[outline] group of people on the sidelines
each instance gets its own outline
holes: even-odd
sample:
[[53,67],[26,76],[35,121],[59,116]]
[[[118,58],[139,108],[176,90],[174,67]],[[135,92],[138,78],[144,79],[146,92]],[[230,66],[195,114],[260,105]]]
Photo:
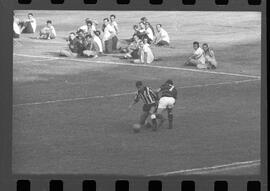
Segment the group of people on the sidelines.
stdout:
[[[136,132],[142,127],[148,127],[152,128],[153,131],[155,131],[160,127],[161,127],[165,120],[165,119],[162,114],[165,110],[167,111],[169,124],[168,128],[171,129],[173,128],[173,108],[175,104],[177,97],[177,91],[172,80],[168,79],[165,83],[160,86],[160,88],[155,91],[153,89],[148,86],[144,85],[142,81],[137,81],[136,83],[137,93],[133,102],[129,107],[129,109],[133,107],[135,104],[139,102],[139,100],[142,100],[144,104],[142,109],[143,111],[140,117],[139,123],[139,127],[135,127],[135,132]],[[150,115],[151,121],[147,121],[147,120]]]
[[[153,46],[161,46],[170,47],[170,38],[168,33],[162,26],[162,24],[155,25],[156,31],[146,17],[142,17],[139,22],[139,23],[133,26],[134,33],[131,39],[127,40],[127,44],[123,45],[119,45],[119,38],[118,40],[119,29],[115,14],[111,15],[107,18],[104,18],[101,30],[97,30],[98,26],[98,22],[96,20],[87,18],[85,20],[85,24],[78,28],[76,32],[71,32],[67,40],[68,44],[67,48],[60,50],[60,56],[74,57],[79,56],[95,58],[104,54],[118,53],[121,52],[126,54],[121,58],[126,59],[131,59],[132,62],[137,63],[148,64],[152,63],[155,59],[152,49]],[[200,69],[214,69],[217,67],[217,63],[213,49],[209,47],[207,43],[204,43],[201,48],[199,42],[196,41],[193,43],[194,53],[186,60],[185,65],[194,66]],[[35,33],[37,28],[37,22],[32,13],[28,13],[26,20],[19,20],[14,14],[13,28],[14,38],[19,38],[21,33]],[[56,32],[51,20],[47,20],[45,25],[39,32],[38,39],[45,39],[47,40],[56,38]]]
[[194,50],[193,54],[189,57],[185,63],[185,65],[194,66],[198,68],[199,69],[216,69],[218,64],[215,57],[214,51],[213,49],[209,47],[207,43],[204,43],[201,48],[199,42],[195,41],[194,43],[193,41],[193,46]]
[[[37,24],[37,22],[35,18],[34,17],[33,13],[28,13],[27,18],[28,19],[22,20],[21,20],[17,17],[14,14],[13,25],[13,37],[15,38],[19,38],[22,33],[30,34],[36,32]],[[47,20],[46,23],[46,24],[39,32],[39,36],[36,38],[48,40],[56,38],[56,32],[51,20]]]

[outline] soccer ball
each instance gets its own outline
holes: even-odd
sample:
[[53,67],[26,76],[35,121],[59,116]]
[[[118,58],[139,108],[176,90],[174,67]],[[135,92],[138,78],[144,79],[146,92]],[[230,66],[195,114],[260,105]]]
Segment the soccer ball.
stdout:
[[133,128],[134,133],[138,133],[140,131],[141,127],[141,125],[139,124],[135,124],[134,123]]

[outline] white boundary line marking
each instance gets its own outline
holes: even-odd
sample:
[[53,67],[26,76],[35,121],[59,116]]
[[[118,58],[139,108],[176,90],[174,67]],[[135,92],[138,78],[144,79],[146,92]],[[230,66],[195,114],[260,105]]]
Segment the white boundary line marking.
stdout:
[[[93,99],[107,98],[114,97],[118,97],[127,95],[131,95],[137,93],[134,91],[128,91],[130,92],[125,92],[116,94],[102,95],[85,97],[69,98],[65,99],[53,100],[40,102],[24,103],[18,104],[14,104],[13,107],[28,106],[35,105],[50,104],[60,102],[66,102],[79,101]],[[250,82],[255,81],[261,80],[259,79],[246,79],[248,80],[243,80],[227,82],[223,82],[210,84],[203,84],[199,85],[185,86],[179,87],[176,89],[184,89],[193,88],[206,87],[213,86],[224,85],[237,84]]]
[[49,58],[45,59],[39,60],[34,60],[20,61],[14,61],[19,64],[22,63],[35,62],[41,62],[46,61],[57,60],[60,58]]
[[[254,78],[258,79],[262,77],[258,76],[244,74],[242,74],[223,72],[218,72],[206,70],[202,70],[186,68],[176,67],[163,66],[155,65],[138,64],[132,63],[123,63],[119,62],[101,61],[95,60],[95,61],[87,59],[87,60],[78,59],[72,58],[68,58],[64,57],[64,58],[59,57],[59,60],[65,60],[82,62],[93,63],[98,63],[116,65],[120,65],[137,67],[141,67],[154,68],[162,69],[179,70],[193,72],[205,73],[214,74],[224,75],[242,77]],[[38,56],[32,55],[20,54],[14,53],[13,55],[25,57],[42,58],[51,58],[53,57],[43,56]]]
[[164,176],[182,174],[200,174],[209,173],[212,171],[222,171],[226,170],[242,168],[247,167],[258,165],[260,165],[260,160],[251,160],[253,161],[236,162],[228,164],[218,165],[214,165],[216,166],[198,168],[188,169],[176,171],[174,171],[162,173],[150,175],[147,176]]

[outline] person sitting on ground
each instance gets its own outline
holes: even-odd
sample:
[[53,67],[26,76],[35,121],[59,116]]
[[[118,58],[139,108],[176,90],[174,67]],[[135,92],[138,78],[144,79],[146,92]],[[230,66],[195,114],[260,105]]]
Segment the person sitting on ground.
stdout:
[[155,40],[154,44],[158,46],[169,46],[170,40],[168,33],[163,29],[161,24],[157,24],[156,27],[157,31]]
[[83,30],[84,33],[86,33],[90,34],[91,31],[95,31],[96,29],[96,28],[92,21],[90,20],[92,19],[86,18],[85,20],[85,24],[82,26],[78,28],[77,33],[79,30]]
[[36,21],[36,20],[33,15],[32,13],[28,13],[28,19],[25,21],[20,22],[19,24],[21,27],[21,33],[35,33],[37,24]]
[[14,13],[13,18],[13,38],[19,38],[21,33],[21,31],[19,25],[19,18],[16,17]]
[[106,18],[104,20],[103,18],[104,26],[104,31],[102,40],[104,49],[105,54],[106,53],[112,53],[113,51],[113,40],[112,40],[115,35],[115,29],[110,25],[109,20],[110,19]]
[[81,56],[83,52],[84,47],[82,43],[81,44],[81,39],[78,39],[82,37],[75,36],[77,35],[73,32],[71,32],[69,36],[68,43],[68,48],[66,49],[61,50],[60,52],[60,56],[72,57]]
[[136,28],[137,33],[136,34],[141,40],[145,38],[147,38],[146,32],[146,28],[144,23],[140,22],[138,28]]
[[150,27],[150,23],[146,22],[145,25],[145,31],[146,37],[144,38],[148,38],[148,43],[151,44],[152,43],[154,39],[154,35],[152,29]]
[[199,42],[195,41],[196,42],[193,42],[194,53],[191,55],[185,63],[185,65],[194,66],[195,66],[199,69],[206,69],[207,67],[205,63],[204,51],[203,50],[199,45]]
[[154,27],[150,24],[151,23],[147,21],[149,20],[145,17],[142,17],[141,20],[141,22],[145,24],[145,26],[147,22],[148,23],[150,28],[151,28],[153,34],[155,37],[155,32]]
[[218,64],[216,60],[214,52],[212,48],[209,48],[208,44],[206,43],[205,42],[202,46],[204,51],[205,61],[206,64],[209,69],[216,69]]
[[99,49],[98,51],[101,55],[103,53],[103,49],[102,42],[100,38],[100,36],[101,32],[99,31],[95,31],[92,35],[93,41],[97,44]]
[[114,30],[115,32],[113,33],[115,33],[113,37],[112,38],[113,43],[112,45],[112,49],[113,51],[117,50],[118,37],[117,36],[119,32],[118,24],[117,24],[116,20],[116,16],[114,15],[110,15],[110,24]]
[[39,37],[41,39],[47,39],[45,40],[51,39],[55,39],[56,37],[56,32],[51,20],[48,20],[46,23],[48,24],[42,29],[41,29]]
[[127,53],[124,57],[124,58],[128,58],[139,59],[139,45],[141,41],[137,35],[134,35],[133,37],[134,41],[127,47]]
[[145,40],[144,38],[142,42],[141,40],[139,44],[140,50],[139,49],[140,53],[140,59],[135,59],[134,62],[135,63],[149,64],[153,62],[154,60],[154,56],[151,49],[149,43],[148,45],[148,40],[146,37]]
[[92,58],[92,57],[94,58],[98,57],[99,51],[100,53],[99,48],[97,44],[93,39],[93,37],[89,34],[85,36],[84,44],[83,55],[84,56]]

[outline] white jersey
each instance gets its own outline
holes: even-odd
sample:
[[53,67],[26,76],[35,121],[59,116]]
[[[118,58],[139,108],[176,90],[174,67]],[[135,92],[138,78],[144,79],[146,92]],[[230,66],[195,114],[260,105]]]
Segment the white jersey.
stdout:
[[200,47],[198,49],[194,51],[194,55],[196,56],[195,59],[199,61],[203,64],[205,64],[205,58],[203,49]]
[[166,31],[162,28],[159,29],[161,30],[157,33],[156,37],[157,35],[157,42],[161,41],[165,41],[169,43],[170,43],[170,39],[168,34],[167,31]]

